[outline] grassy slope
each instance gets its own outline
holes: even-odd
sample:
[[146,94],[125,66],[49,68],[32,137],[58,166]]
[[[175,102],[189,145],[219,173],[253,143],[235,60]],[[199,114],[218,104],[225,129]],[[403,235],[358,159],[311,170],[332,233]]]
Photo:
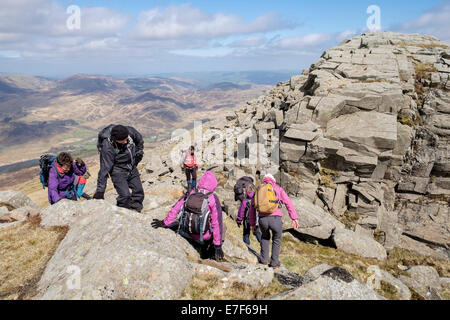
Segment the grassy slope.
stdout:
[[[390,254],[387,260],[383,262],[354,255],[333,248],[302,242],[288,233],[284,233],[280,258],[281,262],[288,270],[303,275],[311,268],[324,263],[334,266],[342,267],[349,271],[355,279],[365,283],[371,274],[366,273],[369,266],[376,265],[394,275],[408,274],[398,268],[398,264],[406,266],[425,265],[435,267],[441,277],[450,277],[450,263],[422,256],[406,250],[394,249]],[[213,299],[238,299],[247,300],[262,299],[288,290],[275,279],[269,287],[261,289],[256,289],[241,285],[236,285],[230,289],[221,290],[219,279],[215,278],[205,279],[194,278],[190,285],[185,291],[181,299],[208,300]],[[378,293],[389,299],[399,299],[394,288],[384,284]],[[227,233],[231,233],[242,239],[242,229],[237,228],[235,222],[226,217]],[[259,253],[260,248],[256,238],[251,234],[251,248]],[[442,294],[444,299],[450,300],[450,290],[444,290]],[[421,298],[415,296],[416,300]]]
[[27,222],[6,230],[0,230],[0,271],[0,299],[23,299],[32,290],[34,285],[40,278],[48,261],[52,256],[57,247],[67,231],[65,228],[60,228],[44,229],[39,226],[40,220]]

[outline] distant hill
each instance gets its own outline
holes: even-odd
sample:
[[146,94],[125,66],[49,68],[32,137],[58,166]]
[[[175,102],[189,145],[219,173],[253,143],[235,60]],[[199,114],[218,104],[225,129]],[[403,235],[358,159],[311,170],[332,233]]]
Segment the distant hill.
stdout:
[[234,89],[247,90],[251,88],[251,85],[249,84],[243,84],[241,85],[230,82],[221,82],[219,83],[215,83],[208,86],[204,89],[202,90],[212,90],[216,89],[223,90],[229,90]]
[[[238,103],[261,95],[270,86],[238,81],[219,81],[210,83],[210,79],[202,79],[174,77],[125,78],[97,75],[78,74],[64,79],[52,79],[23,75],[9,75],[1,74],[0,80],[0,166],[7,165],[17,162],[24,162],[37,158],[40,154],[49,150],[78,150],[82,152],[90,152],[95,149],[95,138],[98,130],[113,122],[136,126],[150,142],[161,137],[170,137],[170,132],[176,128],[187,127],[196,120],[210,119],[234,107]],[[227,79],[234,78],[228,74]]]
[[178,77],[194,79],[207,84],[208,85],[216,83],[230,82],[233,83],[248,83],[262,85],[275,85],[280,82],[290,78],[292,76],[299,73],[299,70],[293,70],[291,71],[276,72],[274,71],[252,71],[230,72],[197,72],[175,73],[162,74],[162,76],[171,77]]

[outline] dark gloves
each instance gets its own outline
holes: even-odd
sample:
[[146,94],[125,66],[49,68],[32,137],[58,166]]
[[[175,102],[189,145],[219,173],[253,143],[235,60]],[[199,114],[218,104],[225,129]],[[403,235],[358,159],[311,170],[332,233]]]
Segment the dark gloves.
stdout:
[[236,221],[238,228],[241,228],[242,222],[243,221]]
[[104,200],[104,192],[96,192],[93,198],[93,199]]
[[222,249],[222,247],[220,244],[219,246],[215,246],[215,260],[218,261],[223,261],[224,257],[224,253]]
[[164,221],[156,219],[154,219],[152,223],[151,222],[152,227],[156,229],[161,228],[167,228],[164,222]]
[[142,161],[144,154],[143,152],[139,152],[135,154],[135,160],[136,166]]
[[91,176],[90,172],[87,170],[86,172],[82,177],[82,178],[87,179],[89,179]]
[[85,162],[80,158],[78,158],[75,160],[78,167],[83,167],[85,166]]

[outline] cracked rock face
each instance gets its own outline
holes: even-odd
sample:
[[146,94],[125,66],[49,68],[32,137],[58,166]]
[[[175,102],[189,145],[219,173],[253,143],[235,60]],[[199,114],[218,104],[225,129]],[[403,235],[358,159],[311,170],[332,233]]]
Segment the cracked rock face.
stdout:
[[[298,197],[323,210],[326,215],[343,218],[351,216],[356,217],[351,232],[358,226],[367,231],[357,233],[365,236],[382,235],[376,239],[389,250],[396,247],[413,250],[425,255],[449,259],[450,225],[450,47],[434,37],[383,32],[364,34],[344,41],[338,46],[328,49],[309,69],[285,82],[280,83],[268,94],[247,103],[225,126],[231,128],[280,129],[280,143],[269,153],[280,152],[278,181],[294,199]],[[324,240],[334,227],[329,219],[319,219],[317,224],[315,216],[322,215],[321,210],[315,210],[311,217],[305,217],[301,232]],[[259,163],[255,166],[240,165],[246,173],[267,172],[274,164]],[[370,255],[382,257],[386,254],[374,250]],[[308,205],[302,205],[297,209],[308,211]],[[363,252],[363,248],[355,248],[354,252]]]

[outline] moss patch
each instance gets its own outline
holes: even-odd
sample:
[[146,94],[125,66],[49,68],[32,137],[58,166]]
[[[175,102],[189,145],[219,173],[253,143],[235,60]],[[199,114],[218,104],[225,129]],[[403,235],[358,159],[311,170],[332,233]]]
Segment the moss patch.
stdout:
[[402,124],[410,127],[414,127],[415,125],[414,120],[404,115],[398,114],[397,121]]
[[[310,269],[318,265],[325,263],[334,267],[341,267],[345,269],[356,279],[364,283],[366,283],[371,274],[366,273],[369,266],[375,265],[395,276],[400,275],[408,276],[409,274],[399,268],[399,265],[411,266],[424,265],[432,266],[438,270],[440,277],[449,277],[450,271],[450,266],[449,262],[436,260],[432,258],[423,256],[407,250],[397,248],[391,251],[386,261],[381,261],[374,259],[366,258],[347,253],[343,251],[328,247],[306,243],[289,236],[285,235],[283,239],[280,257],[281,262],[288,270],[303,275]],[[398,299],[397,289],[386,283],[381,287],[379,294],[389,299]],[[416,300],[421,298],[416,296]]]
[[218,278],[206,279],[201,279],[194,277],[190,285],[185,290],[179,300],[260,300],[286,291],[288,288],[284,286],[275,279],[266,287],[260,288],[261,287],[256,288],[240,283],[235,283],[230,286],[232,287],[224,287]]
[[416,75],[416,80],[421,81],[419,80],[425,79],[430,80],[430,73],[439,71],[431,64],[423,63],[416,63],[414,67]]
[[345,225],[347,229],[354,230],[358,221],[359,221],[360,217],[361,217],[359,213],[357,212],[347,211],[341,216],[336,216],[337,219]]
[[321,185],[329,188],[335,189],[338,187],[337,186],[334,182],[334,178],[338,176],[339,172],[336,170],[334,170],[326,168],[322,168],[320,171],[320,183]]
[[450,300],[450,288],[443,288],[441,292],[441,295],[444,300]]
[[380,289],[376,290],[375,290],[378,294],[383,296],[390,300],[399,300],[398,291],[396,288],[396,287],[389,283],[384,281],[381,281],[380,284]]
[[374,240],[378,242],[383,245],[385,242],[386,236],[385,232],[378,230],[377,229],[374,233]]
[[402,41],[403,42],[399,42],[397,45],[402,48],[407,49],[407,47],[417,47],[427,49],[431,49],[438,48],[447,49],[448,47],[448,45],[441,43],[424,43],[414,44],[410,44],[406,42]]
[[[408,267],[421,265],[422,266],[430,266],[436,269],[440,277],[450,277],[450,263],[447,261],[443,261],[424,256],[408,250],[398,248],[394,248],[389,254],[389,258],[386,264],[388,271],[398,270],[397,265],[400,264]],[[403,274],[408,275],[405,271]]]
[[411,293],[411,300],[427,300],[424,297],[417,293],[414,289],[410,288],[409,289]]

